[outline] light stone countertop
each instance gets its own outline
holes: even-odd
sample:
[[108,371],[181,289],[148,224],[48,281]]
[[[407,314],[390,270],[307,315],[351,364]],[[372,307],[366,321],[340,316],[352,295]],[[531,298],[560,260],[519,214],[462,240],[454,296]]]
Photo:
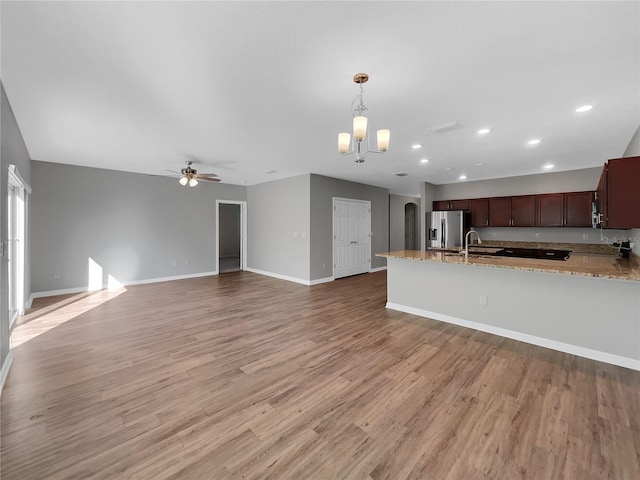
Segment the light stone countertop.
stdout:
[[[624,259],[616,255],[589,254],[573,253],[567,261],[488,256],[479,256],[473,253],[473,249],[469,255],[468,265],[550,273],[616,279],[621,280],[640,281],[640,263],[636,262],[637,257],[632,255],[632,259]],[[419,261],[458,264],[465,264],[464,256],[440,251],[432,251],[399,250],[397,251],[375,254],[379,257],[395,258]]]

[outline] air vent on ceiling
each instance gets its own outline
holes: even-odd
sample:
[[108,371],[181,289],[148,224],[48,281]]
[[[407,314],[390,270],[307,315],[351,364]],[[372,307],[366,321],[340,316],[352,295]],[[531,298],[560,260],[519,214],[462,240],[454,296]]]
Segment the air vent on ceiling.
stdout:
[[403,172],[395,172],[394,175],[396,176],[403,177],[408,175],[407,173]]
[[428,130],[438,133],[443,133],[451,130],[460,128],[462,126],[459,122],[455,121],[451,122],[450,122],[431,127],[428,128]]

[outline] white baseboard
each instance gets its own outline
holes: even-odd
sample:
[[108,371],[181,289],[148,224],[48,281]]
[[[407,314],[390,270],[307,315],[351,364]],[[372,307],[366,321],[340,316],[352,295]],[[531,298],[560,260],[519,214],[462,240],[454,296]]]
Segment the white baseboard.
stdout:
[[387,266],[383,266],[381,267],[371,268],[369,271],[369,273],[372,273],[387,270]]
[[335,280],[333,276],[332,277],[328,277],[312,280],[310,281],[309,285],[315,285],[324,283],[331,282]]
[[165,277],[161,277],[149,279],[137,280],[124,283],[123,286],[147,284],[178,280],[218,275],[218,271],[211,271],[209,272],[204,272],[189,274]]
[[[146,284],[157,283],[169,281],[218,275],[218,271],[214,271],[210,272],[203,272],[173,276],[129,281],[122,284],[124,287],[128,286]],[[70,294],[88,292],[88,287],[84,287],[78,287],[66,289],[45,291],[39,292],[34,292],[30,295],[28,303],[29,309],[34,298],[48,297],[52,296]],[[103,285],[103,289],[108,288],[108,285]]]
[[621,356],[553,340],[502,328],[466,320],[451,316],[394,303],[387,301],[386,308],[461,326],[508,338],[578,356],[635,370],[640,372],[640,360]]
[[11,351],[9,351],[4,361],[0,370],[0,397],[1,397],[4,384],[8,375],[10,369],[13,362],[13,356]]
[[265,271],[253,268],[248,267],[244,270],[254,273],[271,277],[283,280],[285,280],[309,286],[312,282],[309,280],[299,278],[280,274],[272,272]]

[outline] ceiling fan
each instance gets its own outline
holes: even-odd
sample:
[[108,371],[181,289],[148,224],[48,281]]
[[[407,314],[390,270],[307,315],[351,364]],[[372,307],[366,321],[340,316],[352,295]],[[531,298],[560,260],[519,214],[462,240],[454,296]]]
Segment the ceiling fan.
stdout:
[[221,181],[216,174],[210,173],[198,173],[198,171],[192,168],[193,161],[187,159],[186,163],[186,168],[182,168],[180,172],[168,170],[167,171],[180,175],[179,183],[184,186],[188,184],[191,187],[195,187],[198,183],[199,180],[215,182],[219,182]]

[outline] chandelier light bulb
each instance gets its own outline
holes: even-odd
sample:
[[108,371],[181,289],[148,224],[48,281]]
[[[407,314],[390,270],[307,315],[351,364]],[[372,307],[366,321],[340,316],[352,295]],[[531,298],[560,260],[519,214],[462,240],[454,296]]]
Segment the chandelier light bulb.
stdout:
[[185,176],[182,176],[179,180],[180,185],[184,186],[188,183],[189,179]]
[[188,182],[190,187],[195,187],[198,183],[197,179],[194,177],[192,177]]
[[357,116],[353,118],[353,133],[354,139],[358,141],[362,141],[366,138],[367,124],[367,118],[363,116]]
[[386,129],[382,129],[377,131],[377,147],[379,151],[385,152],[388,150],[390,141],[390,130]]
[[348,133],[339,133],[338,140],[338,147],[339,153],[344,154],[348,153],[349,151],[351,139],[351,135]]

